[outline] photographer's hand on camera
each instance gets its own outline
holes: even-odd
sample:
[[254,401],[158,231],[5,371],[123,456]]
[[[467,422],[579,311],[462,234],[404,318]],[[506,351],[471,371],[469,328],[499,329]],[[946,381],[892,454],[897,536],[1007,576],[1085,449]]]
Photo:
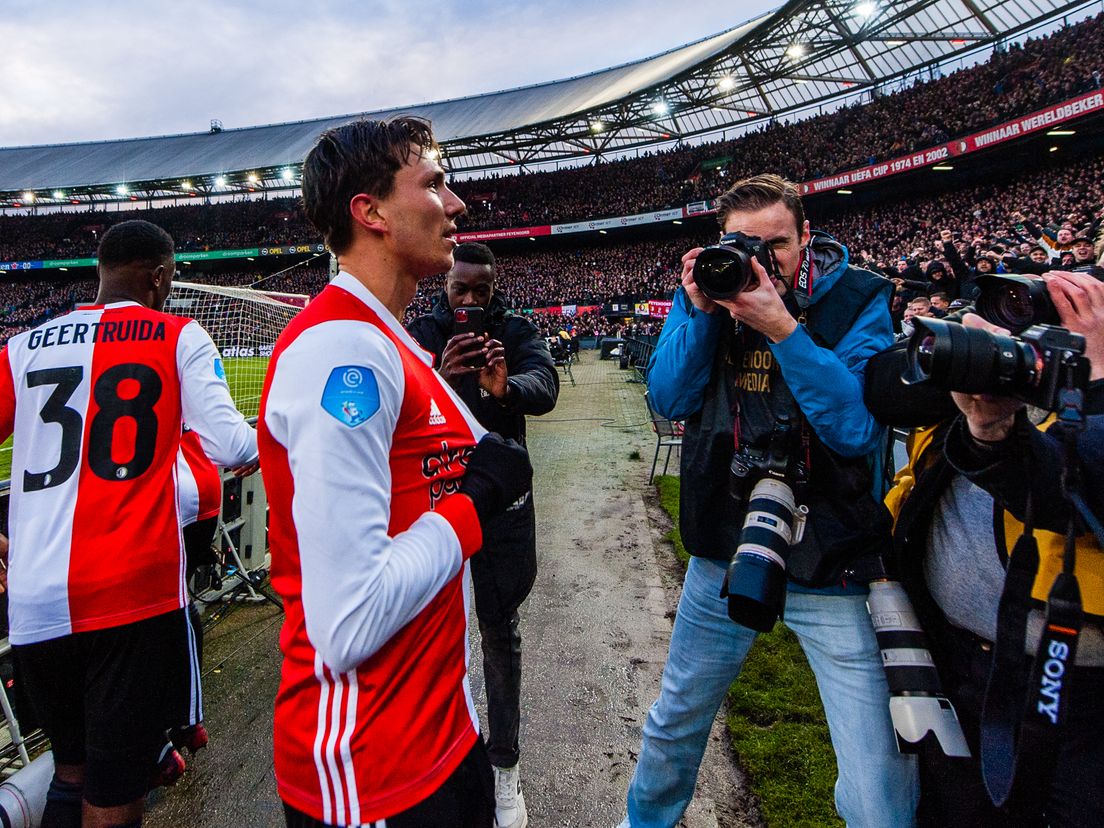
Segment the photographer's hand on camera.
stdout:
[[467,495],[473,502],[481,525],[486,525],[487,521],[503,512],[531,488],[533,471],[527,451],[514,440],[507,440],[493,432],[487,432],[480,440],[469,457],[458,493]]
[[698,256],[704,248],[696,247],[684,254],[681,261],[683,266],[681,277],[681,282],[693,306],[704,313],[713,313],[717,308],[716,303],[704,295],[694,279],[693,274],[694,266]]
[[1047,285],[1049,294],[1063,324],[1072,331],[1085,336],[1085,355],[1091,362],[1091,380],[1104,379],[1104,282],[1084,273],[1057,271],[1052,271],[1043,275],[1043,280]]
[[783,280],[772,278],[758,261],[752,260],[751,265],[757,277],[757,284],[753,289],[742,292],[730,300],[721,300],[716,303],[726,309],[734,319],[760,332],[776,343],[785,339],[797,328],[797,323],[784,304],[781,297],[788,291]]
[[484,337],[469,333],[463,333],[452,337],[441,354],[441,363],[438,370],[442,377],[455,388],[464,376],[474,373],[478,373],[484,370],[483,366],[475,366],[468,364],[481,352],[486,353],[488,343],[484,343]]

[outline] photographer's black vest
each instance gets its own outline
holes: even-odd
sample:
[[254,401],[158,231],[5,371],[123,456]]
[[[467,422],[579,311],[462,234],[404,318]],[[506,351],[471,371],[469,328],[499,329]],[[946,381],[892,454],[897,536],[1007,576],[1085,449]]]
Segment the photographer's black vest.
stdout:
[[[738,437],[740,445],[755,445],[771,431],[777,415],[785,412],[793,422],[802,422],[809,446],[796,449],[809,459],[809,481],[796,491],[798,502],[808,506],[810,513],[803,540],[791,550],[786,566],[790,580],[808,587],[838,585],[861,559],[879,555],[889,544],[891,519],[883,504],[873,497],[873,471],[870,457],[844,458],[823,444],[803,418],[763,336],[746,328],[723,334],[700,410],[687,419],[681,460],[680,533],[689,553],[726,562],[736,550],[745,515],[730,495],[730,465]],[[828,293],[806,309],[804,326],[817,346],[832,349],[851,328],[864,308],[872,301],[885,301],[887,314],[893,284],[871,272],[848,267]],[[738,436],[735,425],[737,411],[740,421]]]

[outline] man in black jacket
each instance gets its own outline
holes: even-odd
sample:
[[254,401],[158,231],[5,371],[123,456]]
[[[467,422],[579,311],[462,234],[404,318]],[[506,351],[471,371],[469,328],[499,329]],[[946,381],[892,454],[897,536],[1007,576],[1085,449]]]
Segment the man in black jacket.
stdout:
[[[455,263],[432,312],[415,319],[408,328],[412,337],[437,357],[437,370],[450,383],[484,427],[525,446],[525,415],[542,415],[552,410],[558,398],[559,380],[549,349],[534,325],[522,317],[508,312],[504,299],[495,292],[495,259],[486,245],[465,242],[454,250]],[[523,828],[528,821],[518,773],[520,708],[521,650],[518,609],[529,594],[536,576],[535,514],[530,492],[502,516],[484,526],[482,553],[472,558],[472,574],[483,652],[490,736],[487,750],[495,771],[497,828]],[[477,306],[484,309],[485,334],[453,333],[454,308]]]

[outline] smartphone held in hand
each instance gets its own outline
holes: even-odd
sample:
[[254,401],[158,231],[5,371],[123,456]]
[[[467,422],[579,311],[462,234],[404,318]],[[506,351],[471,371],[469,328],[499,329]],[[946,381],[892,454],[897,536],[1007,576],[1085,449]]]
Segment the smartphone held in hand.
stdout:
[[[484,309],[479,306],[465,306],[454,308],[453,313],[453,335],[469,333],[479,336],[484,334]],[[479,352],[465,363],[471,367],[485,367],[486,359],[483,353]]]

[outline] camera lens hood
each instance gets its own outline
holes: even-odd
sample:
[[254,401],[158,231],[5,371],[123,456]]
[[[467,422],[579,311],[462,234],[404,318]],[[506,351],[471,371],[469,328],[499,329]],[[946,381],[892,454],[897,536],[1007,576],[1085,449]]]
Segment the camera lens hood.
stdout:
[[1007,329],[1015,335],[1036,324],[1060,325],[1060,318],[1043,281],[1025,276],[992,274],[977,276],[976,283],[980,292],[975,304],[976,312],[986,320]]

